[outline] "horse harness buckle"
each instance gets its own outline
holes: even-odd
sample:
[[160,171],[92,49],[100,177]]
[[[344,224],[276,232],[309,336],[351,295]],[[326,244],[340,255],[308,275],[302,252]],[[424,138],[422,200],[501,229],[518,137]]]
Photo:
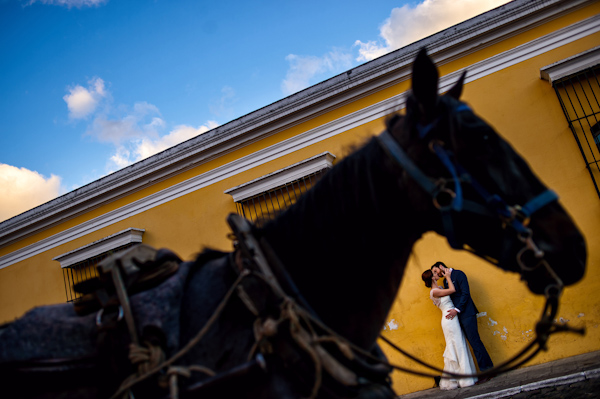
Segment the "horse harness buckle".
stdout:
[[[367,383],[375,383],[375,379],[372,381],[361,372],[360,365],[364,364],[350,347],[336,337],[335,333],[323,331],[324,336],[317,336],[323,325],[309,305],[300,293],[267,241],[254,236],[252,226],[246,219],[236,214],[230,214],[227,220],[233,232],[234,244],[236,251],[232,259],[235,268],[241,275],[258,274],[271,288],[276,297],[281,301],[281,313],[276,321],[272,315],[263,315],[257,310],[251,297],[244,289],[242,285],[238,286],[238,295],[247,308],[257,317],[254,328],[257,341],[256,348],[266,355],[273,353],[272,344],[279,346],[277,335],[283,333],[284,339],[290,339],[299,347],[295,351],[307,353],[323,372],[327,372],[332,379],[346,389],[355,389]],[[387,376],[390,370],[384,366],[370,369],[371,373],[379,373]],[[325,342],[333,343],[337,349],[336,354],[321,344]],[[311,397],[315,396],[322,382],[317,377]],[[284,319],[290,323],[288,332],[282,332],[281,327]],[[290,345],[286,345],[285,354],[289,352]]]
[[[74,304],[75,310],[79,315],[84,315],[97,310],[96,323],[99,329],[107,328],[124,319],[132,342],[137,345],[139,340],[129,300],[129,296],[150,288],[160,283],[173,274],[178,270],[180,261],[174,254],[158,251],[152,247],[144,244],[139,244],[129,249],[116,253],[103,260],[96,266],[98,277],[76,284],[74,289],[84,295]],[[110,321],[104,320],[108,312],[117,309],[117,317]]]

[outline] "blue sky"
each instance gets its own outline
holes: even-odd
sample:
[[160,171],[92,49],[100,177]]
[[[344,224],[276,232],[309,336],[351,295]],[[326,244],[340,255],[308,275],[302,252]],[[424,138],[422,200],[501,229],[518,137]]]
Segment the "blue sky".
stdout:
[[341,1],[221,1],[153,0],[0,0],[0,222],[142,159],[386,53],[503,4],[507,0]]

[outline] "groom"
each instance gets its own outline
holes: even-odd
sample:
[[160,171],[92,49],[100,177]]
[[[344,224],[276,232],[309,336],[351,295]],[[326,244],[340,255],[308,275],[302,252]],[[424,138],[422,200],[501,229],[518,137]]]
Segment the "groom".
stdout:
[[[450,295],[456,309],[451,309],[446,317],[451,319],[457,316],[464,333],[474,352],[480,371],[485,371],[493,367],[492,361],[479,336],[477,325],[477,319],[476,315],[478,311],[471,297],[467,278],[464,272],[450,268],[452,281],[457,291]],[[432,272],[440,278],[444,277],[444,271],[449,268],[442,262],[436,262],[431,268]],[[443,287],[448,288],[448,284],[445,279]],[[479,383],[486,382],[489,378],[486,378],[479,381]]]

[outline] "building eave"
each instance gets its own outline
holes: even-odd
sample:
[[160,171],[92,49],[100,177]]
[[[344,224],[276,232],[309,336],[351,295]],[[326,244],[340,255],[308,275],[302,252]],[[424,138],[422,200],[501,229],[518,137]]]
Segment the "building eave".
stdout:
[[5,221],[0,224],[0,247],[4,247],[19,240],[152,185],[256,141],[301,123],[310,118],[336,108],[377,91],[409,79],[411,62],[419,49],[425,46],[437,65],[447,63],[568,13],[592,3],[584,0],[567,1],[563,0],[516,0],[357,67],[285,98],[123,169]]

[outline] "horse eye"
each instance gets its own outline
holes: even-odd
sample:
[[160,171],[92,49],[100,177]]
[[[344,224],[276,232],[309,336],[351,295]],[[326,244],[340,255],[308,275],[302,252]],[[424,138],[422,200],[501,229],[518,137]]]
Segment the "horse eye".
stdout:
[[484,135],[483,138],[483,140],[488,140],[489,136],[488,135]]

